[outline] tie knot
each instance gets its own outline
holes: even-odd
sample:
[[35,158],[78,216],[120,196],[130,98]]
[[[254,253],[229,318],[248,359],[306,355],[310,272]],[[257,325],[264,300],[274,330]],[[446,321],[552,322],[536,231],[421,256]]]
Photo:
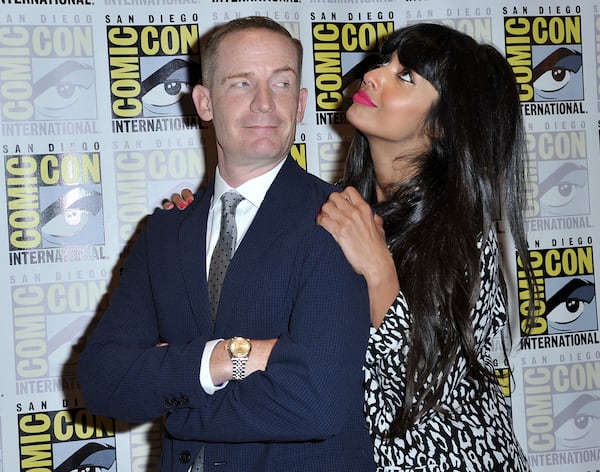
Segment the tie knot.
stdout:
[[223,214],[229,213],[234,215],[237,205],[245,198],[240,194],[233,190],[231,190],[224,193],[221,197],[223,208]]

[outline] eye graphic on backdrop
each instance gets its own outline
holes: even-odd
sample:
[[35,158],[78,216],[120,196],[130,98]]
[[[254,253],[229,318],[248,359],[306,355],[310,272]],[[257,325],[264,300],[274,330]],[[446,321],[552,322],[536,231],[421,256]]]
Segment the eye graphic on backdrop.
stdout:
[[533,84],[537,97],[543,100],[554,100],[569,99],[574,100],[584,98],[568,92],[569,88],[579,88],[581,80],[575,81],[576,74],[578,77],[582,66],[582,57],[581,53],[567,48],[562,47],[555,50],[534,67],[533,72]]
[[554,433],[557,446],[557,449],[575,449],[591,447],[595,447],[600,445],[600,398],[596,396],[588,394],[581,394],[555,417],[554,422],[555,429]]
[[546,303],[547,313],[547,319],[551,327],[557,331],[572,331],[572,327],[569,326],[581,317],[587,306],[591,303],[595,296],[595,284],[591,282],[577,278],[573,278],[549,298]]
[[189,113],[191,104],[191,92],[198,78],[197,67],[195,64],[179,59],[173,59],[161,67],[142,81],[142,90],[141,95],[145,116],[156,115],[176,115]]
[[76,451],[57,467],[53,472],[98,472],[107,471],[111,469],[116,460],[116,451],[113,446],[92,442],[86,444]]
[[81,117],[76,110],[85,108],[89,110],[90,104],[88,100],[89,96],[87,92],[95,81],[95,72],[94,68],[86,64],[70,60],[58,65],[36,81],[33,86],[33,94],[36,113],[39,118],[56,119],[67,119]]
[[587,192],[586,191],[588,178],[587,167],[572,163],[565,163],[540,182],[539,189],[539,200],[543,215],[541,216],[558,215],[569,215],[586,213],[588,210]]
[[101,193],[83,188],[79,187],[70,190],[44,209],[41,215],[42,231],[45,240],[57,244],[64,244],[65,241],[81,232],[87,225],[90,217],[96,215],[102,207],[102,197]]

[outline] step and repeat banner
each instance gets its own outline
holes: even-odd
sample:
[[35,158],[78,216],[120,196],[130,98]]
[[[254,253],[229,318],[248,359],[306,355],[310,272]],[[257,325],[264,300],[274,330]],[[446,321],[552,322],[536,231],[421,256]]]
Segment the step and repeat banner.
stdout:
[[[352,130],[344,114],[354,86],[352,69],[394,29],[418,21],[442,22],[498,47],[507,57],[517,77],[527,131],[529,184],[526,226],[536,277],[542,288],[537,300],[528,299],[511,245],[504,243],[512,298],[512,349],[506,361],[499,338],[497,345],[497,373],[511,410],[517,433],[534,471],[600,471],[600,349],[598,305],[595,289],[595,263],[598,259],[600,199],[600,1],[574,2],[525,0],[505,4],[496,0],[300,0],[296,1],[110,0],[0,0],[0,119],[1,135],[0,250],[3,261],[0,276],[0,414],[0,471],[76,471],[83,463],[112,472],[159,471],[161,423],[130,425],[88,413],[80,393],[74,369],[84,340],[101,314],[120,267],[144,219],[165,198],[185,187],[197,188],[214,170],[214,140],[209,127],[196,116],[189,94],[199,75],[200,44],[210,27],[240,16],[266,15],[286,26],[305,46],[303,81],[310,93],[304,121],[298,127],[292,155],[304,169],[331,182],[339,179]],[[522,339],[522,320],[530,302],[536,304],[536,324],[530,336]]]

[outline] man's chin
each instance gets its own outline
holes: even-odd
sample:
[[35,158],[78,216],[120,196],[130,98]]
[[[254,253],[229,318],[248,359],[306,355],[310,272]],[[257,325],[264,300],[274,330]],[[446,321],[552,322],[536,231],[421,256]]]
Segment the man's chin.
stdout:
[[275,142],[271,139],[265,138],[255,139],[250,145],[249,143],[247,150],[258,157],[258,156],[262,156],[266,159],[279,159],[282,154],[287,154],[287,146],[282,146],[281,142]]

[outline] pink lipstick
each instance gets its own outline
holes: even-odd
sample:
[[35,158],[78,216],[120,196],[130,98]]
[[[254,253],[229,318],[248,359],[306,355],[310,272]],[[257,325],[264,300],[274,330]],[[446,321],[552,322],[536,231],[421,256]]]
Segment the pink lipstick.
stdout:
[[353,101],[362,105],[370,107],[376,107],[376,106],[365,92],[361,90],[359,90],[353,97]]

